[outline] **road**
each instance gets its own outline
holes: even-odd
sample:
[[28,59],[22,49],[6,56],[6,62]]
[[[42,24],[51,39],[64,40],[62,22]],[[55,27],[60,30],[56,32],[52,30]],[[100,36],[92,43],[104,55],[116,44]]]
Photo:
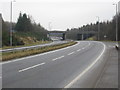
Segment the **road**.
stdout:
[[[87,80],[87,77],[90,76],[89,71],[93,73],[94,73],[94,69],[95,67],[100,73],[100,69],[98,69],[96,67],[96,65],[103,64],[103,62],[105,62],[103,58],[105,54],[106,50],[106,47],[104,43],[93,41],[80,41],[82,42],[78,42],[76,45],[61,49],[45,53],[27,57],[14,60],[10,61],[12,62],[7,62],[2,64],[2,87],[5,88],[69,88],[73,86],[76,82],[80,81],[84,82],[86,79],[86,81],[91,83],[90,85],[92,85],[90,87],[94,85],[93,83],[95,83],[98,77],[97,77],[96,73],[90,77],[93,80],[91,81]],[[86,85],[84,84],[86,87],[87,83],[86,82]],[[80,86],[83,87],[85,87],[84,86]]]

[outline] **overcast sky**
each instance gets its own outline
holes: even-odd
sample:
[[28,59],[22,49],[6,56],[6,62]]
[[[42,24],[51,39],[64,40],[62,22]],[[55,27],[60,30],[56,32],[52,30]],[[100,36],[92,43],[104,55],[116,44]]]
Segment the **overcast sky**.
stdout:
[[[87,24],[94,23],[97,21],[97,17],[95,16],[99,16],[100,17],[100,21],[104,21],[111,20],[112,18],[115,14],[115,6],[111,5],[114,3],[116,3],[120,0],[15,0],[17,1],[13,3],[13,21],[16,22],[18,18],[20,12],[30,14],[28,15],[32,16],[33,20],[35,20],[36,23],[40,23],[41,25],[47,29],[49,29],[48,27],[48,23],[51,22],[52,31],[53,30],[65,30],[68,28],[75,28],[80,27]],[[0,3],[0,14],[1,12],[4,20],[5,21],[10,21],[10,1],[12,0],[1,0]]]

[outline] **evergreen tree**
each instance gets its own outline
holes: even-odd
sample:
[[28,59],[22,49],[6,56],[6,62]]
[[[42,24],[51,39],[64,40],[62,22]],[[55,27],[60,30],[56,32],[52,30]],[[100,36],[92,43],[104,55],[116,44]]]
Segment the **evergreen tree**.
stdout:
[[17,23],[15,27],[15,30],[19,31],[23,32],[21,31],[27,32],[32,30],[32,26],[30,18],[28,17],[27,16],[25,13],[23,15],[20,13]]
[[[100,37],[100,40],[111,40],[115,41],[116,39],[116,16],[114,16],[112,21],[102,22],[100,22],[100,35],[99,33]],[[69,39],[77,40],[77,36],[80,32],[87,31],[96,31],[97,33],[98,30],[98,22],[97,22],[94,24],[90,23],[92,24],[83,25],[82,27],[77,28],[73,28],[68,31],[67,29],[66,37]],[[120,42],[120,13],[118,16],[118,39]],[[95,35],[97,38],[97,34]],[[107,37],[104,37],[105,36]]]
[[18,31],[23,30],[22,21],[22,15],[20,11],[19,17],[17,23],[15,27],[15,31],[16,30]]

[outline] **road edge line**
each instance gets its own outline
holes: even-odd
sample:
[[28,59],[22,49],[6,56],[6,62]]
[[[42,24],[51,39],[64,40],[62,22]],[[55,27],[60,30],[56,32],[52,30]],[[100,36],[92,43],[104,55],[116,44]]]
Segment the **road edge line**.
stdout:
[[88,71],[92,68],[95,64],[101,57],[104,53],[106,49],[106,45],[102,42],[98,42],[96,43],[101,43],[104,47],[101,53],[93,63],[91,64],[81,73],[74,79],[68,84],[63,88],[69,88],[79,79]]

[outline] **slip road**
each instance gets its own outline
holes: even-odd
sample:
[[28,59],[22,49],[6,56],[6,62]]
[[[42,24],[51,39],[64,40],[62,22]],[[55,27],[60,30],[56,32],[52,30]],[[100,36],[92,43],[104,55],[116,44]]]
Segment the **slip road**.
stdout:
[[81,79],[86,73],[90,69],[94,66],[104,53],[105,49],[105,45],[104,44],[100,42],[90,41],[82,41],[80,42],[79,42],[75,45],[65,48],[45,53],[27,57],[19,59],[13,60],[11,62],[7,62],[2,64],[2,87],[5,88],[70,88],[76,81]]

